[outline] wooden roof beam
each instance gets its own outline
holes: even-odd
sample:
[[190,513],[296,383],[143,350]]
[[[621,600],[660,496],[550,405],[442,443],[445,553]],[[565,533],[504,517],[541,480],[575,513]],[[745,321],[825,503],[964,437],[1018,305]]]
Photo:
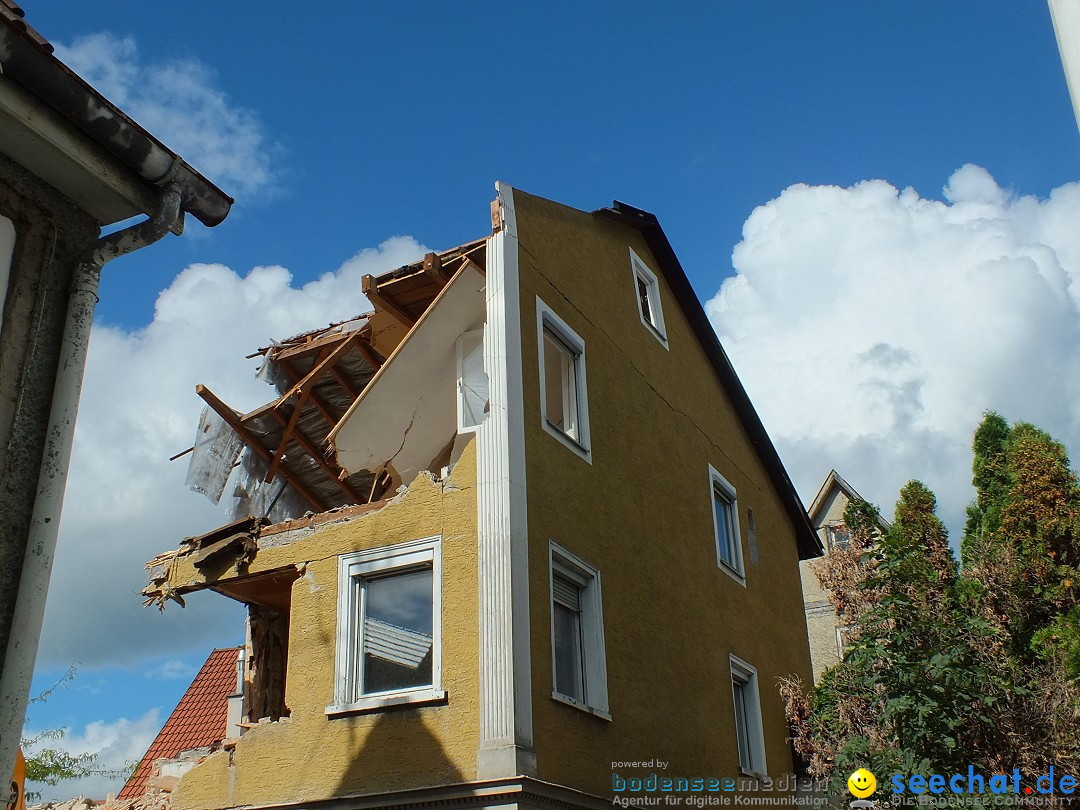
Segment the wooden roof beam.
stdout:
[[440,258],[436,253],[427,253],[423,260],[423,272],[441,289],[448,282],[449,278]]
[[362,292],[371,302],[375,306],[382,309],[398,320],[410,330],[417,321],[388,295],[379,292],[378,285],[373,276],[369,274],[362,277]]
[[[354,503],[361,504],[366,502],[365,498],[358,493],[348,482],[340,477],[344,470],[329,463],[325,456],[305,434],[299,429],[295,429],[292,434],[293,438],[300,446],[324,471]],[[277,411],[273,411],[275,416],[283,426],[286,421],[284,415]]]
[[[323,400],[313,390],[309,394],[309,399],[315,407],[331,427],[336,424],[337,419]],[[299,382],[301,378],[299,374],[288,362],[280,364],[293,385]],[[277,401],[282,402],[284,398],[282,398]],[[273,403],[276,410],[277,403]]]
[[327,371],[333,368],[353,346],[359,336],[354,334],[342,342],[331,351],[325,350],[308,373],[303,378],[296,382],[290,390],[278,400],[276,408],[280,408],[286,401],[294,395],[299,394],[303,397],[310,393],[319,377]]
[[[240,436],[243,441],[265,461],[271,462],[272,458],[270,453],[243,422],[239,414],[223,402],[204,385],[198,384],[195,392]],[[281,472],[287,483],[291,486],[314,508],[320,512],[327,511],[327,505],[287,468],[283,467]]]

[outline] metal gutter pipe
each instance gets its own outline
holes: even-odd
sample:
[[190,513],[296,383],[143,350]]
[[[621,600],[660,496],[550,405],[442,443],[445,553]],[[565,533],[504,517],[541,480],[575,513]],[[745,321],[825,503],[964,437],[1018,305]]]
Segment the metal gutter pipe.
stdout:
[[5,784],[14,764],[21,736],[32,675],[37,653],[59,526],[88,347],[102,268],[109,261],[158,241],[171,231],[179,233],[183,226],[181,186],[174,182],[166,186],[160,195],[157,209],[148,220],[100,238],[77,268],[72,285],[50,413],[49,423],[13,620],[0,681],[0,784]]

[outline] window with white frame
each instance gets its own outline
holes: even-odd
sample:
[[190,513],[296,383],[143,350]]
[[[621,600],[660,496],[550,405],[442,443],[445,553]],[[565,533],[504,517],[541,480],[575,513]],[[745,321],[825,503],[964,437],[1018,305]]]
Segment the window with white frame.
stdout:
[[735,730],[738,749],[740,770],[746,774],[757,775],[767,774],[757,672],[753,666],[731,654],[729,658],[733,699]]
[[842,625],[836,627],[835,631],[838,657],[842,660],[844,657],[845,651],[851,639],[852,626],[848,625]]
[[435,537],[340,556],[339,561],[339,591],[335,702],[327,712],[367,709],[412,702],[436,700],[446,697],[440,690],[441,674],[441,538]]
[[543,428],[588,461],[590,456],[585,364],[585,345],[583,339],[537,297],[537,318],[540,376],[541,413]]
[[660,297],[660,286],[657,277],[631,248],[630,253],[635,288],[635,292],[640,319],[649,331],[667,348],[667,339]]
[[850,548],[851,542],[850,533],[846,525],[839,523],[826,526],[827,544],[827,550],[831,551],[835,549],[845,549]]
[[466,332],[459,336],[457,343],[458,389],[458,433],[473,432],[486,418],[489,405],[489,381],[484,369],[483,346],[483,329]]
[[710,465],[709,470],[709,479],[717,559],[718,566],[742,583],[744,575],[736,493],[735,488]]
[[550,548],[553,697],[604,717],[608,716],[608,703],[600,579],[600,571],[552,541]]

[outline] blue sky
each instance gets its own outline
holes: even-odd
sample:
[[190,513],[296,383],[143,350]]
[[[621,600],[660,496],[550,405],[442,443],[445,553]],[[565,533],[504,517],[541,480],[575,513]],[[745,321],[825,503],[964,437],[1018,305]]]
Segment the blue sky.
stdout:
[[[485,235],[495,179],[590,211],[618,199],[657,213],[805,499],[831,466],[888,509],[900,483],[919,475],[938,490],[947,520],[963,512],[969,433],[985,407],[1043,424],[1073,447],[1080,447],[1080,416],[1066,382],[1026,381],[1033,347],[1071,347],[1080,330],[1077,305],[1080,144],[1048,12],[1043,2],[758,3],[306,4],[189,3],[152,12],[119,3],[28,3],[27,18],[102,90],[239,200],[227,221],[211,231],[191,221],[188,233],[118,261],[105,271],[65,514],[36,687],[45,688],[73,662],[82,666],[75,683],[32,710],[30,727],[70,726],[72,746],[100,750],[106,762],[149,740],[211,648],[241,641],[240,614],[227,600],[207,593],[160,617],[139,605],[143,560],[223,521],[221,513],[182,487],[183,470],[162,460],[189,445],[199,409],[192,382],[207,381],[238,406],[262,404],[243,355],[276,338],[365,309],[358,276]],[[940,278],[935,308],[921,299]],[[1048,350],[1046,362],[1073,362]],[[117,389],[134,405],[116,405]]]

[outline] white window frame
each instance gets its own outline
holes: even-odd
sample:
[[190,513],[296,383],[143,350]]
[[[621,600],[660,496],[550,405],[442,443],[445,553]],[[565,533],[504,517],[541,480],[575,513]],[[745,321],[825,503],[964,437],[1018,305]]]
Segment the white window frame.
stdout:
[[[457,430],[459,434],[476,432],[487,416],[486,412],[476,424],[466,424],[464,402],[465,398],[464,391],[466,380],[465,362],[467,357],[476,348],[469,349],[478,342],[480,351],[482,356],[484,341],[484,329],[480,328],[462,333],[458,338],[456,344],[457,370]],[[490,402],[490,388],[488,401]]]
[[[540,388],[541,423],[544,430],[586,461],[591,463],[591,454],[586,373],[585,341],[537,296],[536,303],[538,353]],[[576,406],[577,436],[572,437],[549,421],[547,417],[547,399],[545,365],[545,330],[549,331],[574,354],[574,402]]]
[[[736,489],[716,469],[709,465],[709,501],[712,512],[714,545],[718,567],[745,587],[745,573],[742,549],[742,540],[739,517],[739,510]],[[719,527],[722,516],[718,514],[714,489],[719,489],[730,501],[731,524],[729,528],[733,542],[733,559],[731,563],[724,560],[720,545]]]
[[[404,704],[444,701],[447,693],[441,689],[441,655],[442,651],[441,612],[442,575],[441,558],[441,536],[432,536],[398,544],[341,555],[339,561],[337,630],[334,703],[325,709],[328,715],[377,709]],[[432,572],[432,683],[428,685],[365,695],[360,694],[358,658],[362,649],[362,627],[360,621],[362,581],[366,577],[383,576],[429,567]]]
[[[553,699],[607,720],[611,719],[609,711],[605,645],[603,625],[601,577],[598,569],[554,541],[549,541],[549,596],[552,690]],[[554,581],[556,574],[580,586],[581,630],[584,677],[584,702],[560,693],[556,687]]]
[[[733,713],[740,772],[753,777],[766,777],[768,772],[760,704],[759,680],[756,668],[744,660],[730,653],[729,660]],[[750,769],[745,768],[743,754],[743,739],[739,732],[738,703],[736,696],[736,683],[743,686],[744,707],[746,711],[746,740],[750,746],[749,755],[752,766]]]
[[838,625],[835,629],[838,659],[843,660],[845,650],[849,643],[848,635],[853,626],[850,625]]
[[[634,251],[630,248],[631,267],[634,284],[633,290],[635,305],[642,323],[647,329],[667,350],[668,342],[661,301],[659,280],[655,274]],[[645,284],[647,291],[646,295],[652,320],[646,318],[641,309],[637,286],[639,278]]]

